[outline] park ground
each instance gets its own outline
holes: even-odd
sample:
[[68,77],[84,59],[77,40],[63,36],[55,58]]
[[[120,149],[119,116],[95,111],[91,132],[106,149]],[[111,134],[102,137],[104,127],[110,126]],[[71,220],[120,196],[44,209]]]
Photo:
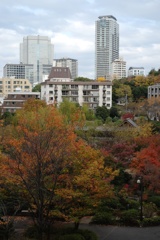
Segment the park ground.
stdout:
[[[154,227],[141,227],[143,228],[138,227],[134,227],[110,226],[100,225],[90,224],[90,219],[89,217],[85,217],[81,220],[80,227],[82,229],[87,229],[96,233],[98,237],[99,240],[160,240],[160,226]],[[15,226],[17,234],[17,240],[21,240],[21,236],[22,236],[24,231],[28,226],[32,224],[32,221],[25,217],[19,217],[21,218],[17,218],[15,222]],[[59,223],[61,228],[63,223]]]

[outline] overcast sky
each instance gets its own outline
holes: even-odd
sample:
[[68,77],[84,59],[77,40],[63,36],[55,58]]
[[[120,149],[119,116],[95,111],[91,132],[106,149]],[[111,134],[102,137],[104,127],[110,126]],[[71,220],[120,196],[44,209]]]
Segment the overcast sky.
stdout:
[[153,67],[157,70],[160,66],[160,0],[4,0],[0,0],[0,76],[3,76],[3,68],[6,63],[19,63],[19,45],[23,40],[23,36],[34,35],[49,36],[54,44],[54,54],[53,58],[59,58],[66,57],[78,59],[79,69],[79,76],[94,78],[95,74],[94,61],[95,63],[95,21],[102,15],[112,15],[117,18],[120,30],[120,55],[127,63],[127,71],[130,66],[140,67],[144,67],[147,74]]

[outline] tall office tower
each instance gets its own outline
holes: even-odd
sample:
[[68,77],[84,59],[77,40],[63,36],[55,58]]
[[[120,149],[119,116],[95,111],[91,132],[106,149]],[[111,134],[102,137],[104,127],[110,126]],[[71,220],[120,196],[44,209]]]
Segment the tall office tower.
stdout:
[[71,73],[72,79],[76,79],[74,78],[78,77],[78,61],[76,59],[66,58],[63,58],[59,59],[54,59],[53,62],[53,66],[58,67],[69,67]]
[[34,79],[33,84],[39,83],[42,82],[43,78],[43,75],[49,75],[50,72],[52,67],[53,55],[53,44],[51,44],[51,40],[47,37],[45,36],[41,36],[37,35],[39,36],[28,36],[23,38],[23,43],[20,44],[20,62],[23,64],[33,64],[34,66],[34,72],[33,70]]
[[100,15],[99,20],[96,21],[95,36],[95,59],[96,77],[97,79],[103,77],[107,78],[105,79],[107,80],[111,80],[112,70],[112,63],[115,59],[119,59],[119,26],[115,17],[111,15],[107,15],[105,16],[101,16]]

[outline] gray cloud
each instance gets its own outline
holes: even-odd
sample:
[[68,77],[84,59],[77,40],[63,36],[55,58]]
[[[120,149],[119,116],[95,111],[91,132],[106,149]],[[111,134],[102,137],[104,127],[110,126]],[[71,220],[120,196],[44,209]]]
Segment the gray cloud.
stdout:
[[144,66],[148,72],[153,67],[157,69],[160,67],[160,59],[159,55],[160,49],[160,18],[159,14],[160,2],[159,0],[127,0],[111,0],[113,1],[105,0],[48,0],[44,1],[30,0],[6,0],[1,3],[0,14],[1,14],[0,31],[0,75],[2,75],[3,67],[6,63],[19,63],[19,44],[23,41],[23,37],[29,35],[43,35],[48,36],[51,38],[54,45],[54,58],[65,57],[69,57],[78,59],[79,65],[79,75],[94,78],[94,62],[95,28],[95,22],[100,15],[112,15],[116,17],[120,27],[120,54],[127,62],[127,66]]

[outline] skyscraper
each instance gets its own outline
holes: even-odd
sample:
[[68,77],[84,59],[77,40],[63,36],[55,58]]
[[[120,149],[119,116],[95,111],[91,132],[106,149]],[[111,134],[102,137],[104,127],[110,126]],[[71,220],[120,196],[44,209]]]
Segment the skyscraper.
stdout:
[[101,16],[100,15],[99,20],[96,21],[95,36],[95,62],[96,74],[96,78],[103,77],[104,77],[108,80],[111,80],[112,70],[112,63],[115,59],[119,59],[119,26],[115,17],[111,15],[104,15],[106,16]]
[[23,38],[23,43],[20,44],[20,62],[23,64],[33,64],[34,67],[33,72],[33,77],[34,79],[33,84],[42,82],[43,76],[49,74],[52,67],[53,55],[53,44],[51,44],[51,40],[47,37],[45,36],[41,36],[37,35],[39,36],[28,36]]

